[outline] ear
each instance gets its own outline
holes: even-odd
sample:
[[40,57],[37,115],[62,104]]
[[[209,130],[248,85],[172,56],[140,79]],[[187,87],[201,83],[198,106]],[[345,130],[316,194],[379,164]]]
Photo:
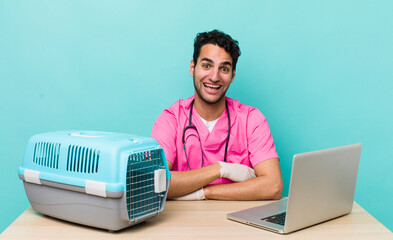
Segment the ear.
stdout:
[[195,64],[193,59],[192,59],[190,64],[190,68],[189,69],[191,77],[194,77]]

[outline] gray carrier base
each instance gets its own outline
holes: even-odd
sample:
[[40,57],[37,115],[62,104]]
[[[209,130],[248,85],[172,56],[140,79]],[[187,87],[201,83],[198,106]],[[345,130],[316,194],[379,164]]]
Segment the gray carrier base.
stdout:
[[29,139],[22,165],[18,171],[19,176],[23,181],[27,196],[34,210],[46,215],[84,225],[115,231],[138,223],[154,217],[163,210],[170,181],[170,174],[163,149],[159,145],[154,139],[127,134],[90,131],[83,132],[67,131],[59,131],[35,135]]
[[[146,206],[146,211],[137,213],[145,216],[141,217],[136,216],[134,220],[130,219],[131,214],[127,209],[127,196],[126,191],[122,192],[107,192],[107,198],[86,194],[84,188],[75,187],[57,183],[43,181],[41,185],[24,181],[25,191],[33,209],[36,211],[49,216],[76,223],[98,228],[106,229],[112,231],[117,231],[144,221],[154,217],[164,209],[163,201],[151,202],[157,206]],[[19,175],[20,179],[24,180],[24,175]],[[165,195],[159,197],[166,198],[166,192]],[[169,178],[166,183],[169,184]]]

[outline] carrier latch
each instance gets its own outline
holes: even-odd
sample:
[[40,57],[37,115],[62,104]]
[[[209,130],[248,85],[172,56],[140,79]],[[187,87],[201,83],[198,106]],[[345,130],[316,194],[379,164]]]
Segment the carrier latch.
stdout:
[[166,191],[166,170],[164,169],[159,169],[154,171],[154,189],[155,193],[160,193]]

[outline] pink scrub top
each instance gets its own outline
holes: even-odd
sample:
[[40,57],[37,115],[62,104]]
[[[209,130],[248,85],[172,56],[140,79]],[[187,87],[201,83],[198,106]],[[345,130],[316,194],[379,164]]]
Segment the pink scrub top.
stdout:
[[[258,109],[242,104],[238,101],[226,97],[231,121],[231,129],[227,153],[227,162],[243,164],[252,168],[263,161],[273,158],[278,158],[273,140],[267,120]],[[193,96],[185,100],[181,99],[177,101],[169,108],[164,110],[156,120],[153,126],[151,137],[158,141],[158,142],[163,149],[167,160],[173,164],[171,171],[186,171],[190,170],[185,155],[182,139],[184,129],[188,124],[191,103],[195,96]],[[218,161],[224,161],[225,146],[228,132],[228,119],[226,111],[220,116],[211,133],[193,107],[191,123],[197,128],[197,132],[193,129],[188,129],[185,134],[187,155],[192,169],[196,169],[201,167],[203,153],[203,166],[207,166]],[[231,180],[224,178],[220,178],[210,184],[216,184],[231,183]]]

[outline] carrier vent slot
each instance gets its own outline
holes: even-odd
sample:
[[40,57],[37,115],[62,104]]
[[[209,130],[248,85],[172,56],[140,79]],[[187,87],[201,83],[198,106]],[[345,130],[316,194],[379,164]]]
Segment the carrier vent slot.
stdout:
[[37,142],[34,147],[33,162],[35,164],[50,168],[58,169],[59,157],[61,143],[41,142]]
[[126,187],[127,207],[129,219],[132,221],[145,216],[157,213],[159,212],[163,199],[162,194],[155,193],[154,188],[154,170],[165,168],[162,163],[160,152],[159,150],[154,150],[152,151],[147,151],[133,154],[128,156],[127,176]]
[[66,170],[71,172],[90,173],[97,173],[98,171],[99,161],[99,157],[100,153],[99,150],[94,149],[86,147],[74,145],[71,145],[68,147],[67,164]]

